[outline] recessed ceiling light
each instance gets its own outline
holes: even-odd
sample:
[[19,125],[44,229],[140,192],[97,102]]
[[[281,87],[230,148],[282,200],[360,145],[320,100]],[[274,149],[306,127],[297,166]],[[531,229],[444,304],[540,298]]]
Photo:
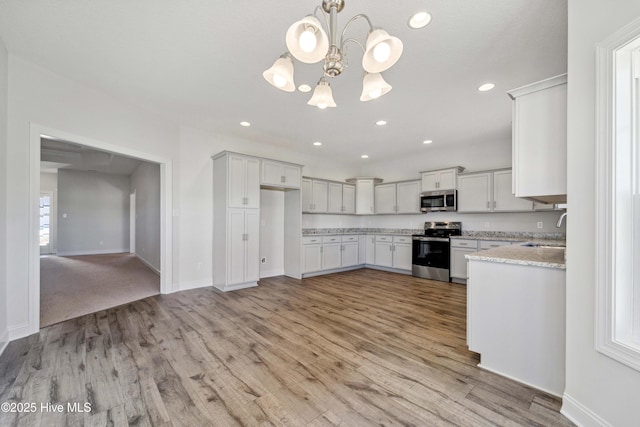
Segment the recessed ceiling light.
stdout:
[[311,91],[311,86],[310,86],[306,84],[302,84],[298,86],[298,90],[303,93],[306,93]]
[[424,139],[423,144],[430,144],[434,142],[431,140],[425,140]]
[[495,86],[495,84],[491,83],[486,83],[478,87],[478,91],[485,92],[483,91],[488,91],[494,88]]
[[387,124],[388,123],[384,120],[380,120],[376,122],[376,125],[379,126],[383,126]]
[[367,159],[369,156],[365,154],[364,154],[362,155],[361,156],[362,159]]
[[312,143],[314,144],[312,145],[317,146],[321,146],[322,144],[322,142],[318,141]]
[[430,14],[424,10],[413,15],[410,19],[408,25],[412,28],[417,29],[422,28],[429,24],[432,18]]
[[250,122],[246,121],[242,121],[241,123],[240,121],[240,125],[244,127],[248,127],[251,126]]

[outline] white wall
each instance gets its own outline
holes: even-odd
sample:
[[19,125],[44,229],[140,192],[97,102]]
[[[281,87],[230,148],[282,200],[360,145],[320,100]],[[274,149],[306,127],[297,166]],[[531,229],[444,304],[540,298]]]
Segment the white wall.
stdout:
[[8,81],[8,54],[2,41],[0,38],[0,355],[8,342],[8,324],[7,311],[9,303],[7,296],[7,271],[6,267],[7,245],[7,197],[6,193],[7,187],[7,107]]
[[[96,90],[60,76],[10,54],[8,60],[8,138],[6,175],[11,177],[11,184],[7,189],[7,240],[12,242],[12,250],[7,255],[6,273],[9,285],[7,291],[9,328],[12,339],[38,331],[30,321],[36,314],[29,312],[29,223],[30,213],[29,187],[30,123],[36,124],[102,142],[176,161],[178,154],[179,127],[166,119],[115,99]],[[174,166],[173,184],[178,185],[177,170]]]
[[84,255],[129,252],[129,195],[130,181],[129,176],[105,174],[101,173],[60,169],[58,173],[58,233],[57,254],[61,256],[70,255]]
[[46,172],[40,172],[40,191],[47,191],[52,193],[53,195],[50,214],[50,249],[51,253],[57,253],[57,196],[58,192],[57,185],[58,176],[57,173]]
[[160,270],[161,251],[160,238],[160,169],[159,165],[146,162],[142,162],[133,173],[130,178],[130,193],[136,193],[135,248],[135,254],[152,268],[159,272]]
[[585,425],[595,425],[595,417],[614,426],[637,426],[640,419],[640,373],[595,351],[594,337],[595,249],[595,158],[595,45],[640,15],[640,3],[636,0],[623,0],[612,2],[608,0],[569,0],[568,55],[568,197],[569,215],[567,219],[567,335],[566,385],[563,412]]
[[285,207],[284,200],[284,192],[280,191],[266,190],[261,190],[260,195],[260,258],[266,257],[266,263],[260,263],[260,278],[266,277],[270,277],[284,274],[284,211]]

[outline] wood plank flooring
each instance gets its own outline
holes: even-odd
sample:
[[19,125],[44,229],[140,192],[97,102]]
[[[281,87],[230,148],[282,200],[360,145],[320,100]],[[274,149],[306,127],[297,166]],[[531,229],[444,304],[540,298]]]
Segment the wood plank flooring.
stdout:
[[[0,359],[0,402],[36,402],[38,411],[27,413],[0,413],[0,426],[129,426],[453,426],[572,426],[559,412],[561,400],[476,367],[479,356],[466,350],[466,288],[462,285],[436,282],[367,269],[300,280],[281,277],[262,279],[259,287],[225,294],[209,288],[156,296],[47,327],[38,334],[11,343]],[[86,413],[66,410],[68,402],[90,403],[91,411]],[[41,403],[64,404],[66,411],[55,413],[40,411]]]

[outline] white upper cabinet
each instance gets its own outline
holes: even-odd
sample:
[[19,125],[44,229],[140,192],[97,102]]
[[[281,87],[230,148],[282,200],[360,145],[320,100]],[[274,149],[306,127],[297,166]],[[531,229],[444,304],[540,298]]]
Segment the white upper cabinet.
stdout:
[[228,207],[235,208],[260,208],[260,181],[259,176],[260,164],[260,160],[256,158],[234,154],[228,154]]
[[355,214],[356,202],[356,186],[348,184],[342,184],[342,194],[343,202],[342,200],[343,209],[343,213],[348,214]]
[[378,178],[362,178],[352,178],[347,180],[348,183],[355,184],[356,188],[356,206],[355,213],[359,215],[374,215],[374,185],[383,181]]
[[492,210],[491,187],[491,172],[467,174],[458,177],[458,193],[457,198],[458,212],[488,212]]
[[515,197],[512,193],[512,170],[502,170],[493,172],[493,199],[494,203],[493,210],[494,212],[503,211],[527,211],[533,209],[533,202],[526,199]]
[[286,188],[300,188],[301,182],[301,167],[297,165],[265,159],[262,160],[261,179],[261,183],[262,185]]
[[328,205],[327,212],[330,213],[338,213],[338,214],[343,212],[343,186],[341,183],[331,182],[327,183],[328,191]]
[[304,178],[301,181],[301,189],[302,193],[301,197],[302,207],[302,212],[309,213],[327,213],[328,205],[328,183],[327,181]]
[[516,197],[524,197],[543,203],[565,203],[567,188],[567,83],[567,74],[558,76],[509,91],[509,95],[513,100],[512,168],[514,173],[513,182],[513,189]]
[[440,170],[421,172],[421,191],[428,191],[443,190],[456,189],[458,172],[459,174],[465,169],[459,166],[458,167]]
[[397,213],[401,214],[406,213],[420,213],[420,193],[421,183],[418,179],[414,181],[400,182],[396,184],[396,199]]
[[375,214],[395,214],[397,209],[396,202],[396,185],[392,183],[393,184],[384,184],[376,185],[374,191],[374,210]]

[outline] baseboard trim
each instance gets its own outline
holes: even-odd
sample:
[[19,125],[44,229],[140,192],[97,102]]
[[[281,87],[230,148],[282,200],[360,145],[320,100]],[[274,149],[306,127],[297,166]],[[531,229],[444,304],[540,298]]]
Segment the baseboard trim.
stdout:
[[211,287],[213,282],[209,281],[191,281],[189,282],[181,282],[179,286],[179,290],[177,291],[182,291],[201,288],[207,287]]
[[217,289],[224,292],[232,291],[249,288],[256,287],[258,286],[258,283],[254,281],[250,282],[248,282],[232,285],[218,285],[214,284],[213,286]]
[[2,355],[7,346],[9,342],[9,332],[6,328],[0,335],[0,356]]
[[159,277],[161,273],[159,269],[158,269],[154,266],[148,261],[136,253],[137,254],[134,254],[136,258],[144,264],[153,271],[154,271]]
[[498,370],[485,366],[480,363],[476,366],[489,372],[491,372],[504,377],[538,390],[540,390],[546,393],[557,397],[562,398],[561,394],[541,387],[539,386],[512,376],[504,373]]
[[8,326],[8,336],[10,342],[17,339],[23,338],[38,332],[39,331],[32,331],[31,325],[27,322],[21,324],[13,326]]
[[285,274],[284,269],[277,269],[279,270],[274,270],[262,271],[260,274],[260,278],[267,278],[269,277],[280,276]]
[[302,274],[302,278],[307,278],[324,275],[342,272],[350,271],[363,268],[363,265],[355,265],[357,266],[353,266],[341,268],[325,270],[318,271],[305,273]]
[[562,398],[563,402],[560,413],[578,426],[585,427],[609,427],[611,425],[591,410],[566,393],[565,392]]
[[129,253],[129,248],[123,248],[121,249],[114,249],[94,250],[72,251],[58,251],[56,255],[59,256],[73,256],[92,255],[115,254],[125,253]]
[[406,270],[387,267],[374,265],[366,264],[365,267],[366,268],[390,272],[407,275],[412,275],[412,274],[411,270]]

